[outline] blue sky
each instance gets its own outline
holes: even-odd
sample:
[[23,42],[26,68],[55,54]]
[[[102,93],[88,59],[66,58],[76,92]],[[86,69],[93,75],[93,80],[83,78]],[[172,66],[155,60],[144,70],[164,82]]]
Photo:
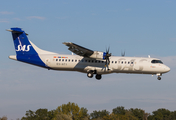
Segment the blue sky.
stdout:
[[[146,1],[142,0],[123,0],[125,1],[115,0],[108,1],[102,0],[66,0],[54,0],[50,1],[44,0],[17,1],[9,0],[1,0],[0,9],[0,33],[1,39],[0,50],[1,54],[0,71],[0,118],[4,115],[11,119],[20,118],[25,115],[25,112],[30,109],[34,111],[40,108],[46,108],[50,110],[55,109],[60,105],[70,102],[75,102],[81,107],[86,107],[89,111],[106,109],[110,111],[117,106],[123,106],[126,108],[140,108],[150,112],[163,107],[172,110],[176,110],[174,104],[176,104],[175,81],[176,63],[175,65],[176,55],[175,49],[176,41],[176,7],[175,9],[176,1],[172,0],[150,0]],[[104,75],[101,81],[87,78],[86,74],[75,72],[51,71],[22,63],[8,59],[8,56],[15,54],[11,33],[4,31],[13,27],[22,27],[29,35],[29,39],[39,47],[43,49],[63,54],[72,54],[62,42],[73,42],[93,50],[104,51],[110,46],[110,52],[114,55],[120,55],[122,51],[126,50],[126,56],[148,56],[160,58],[167,65],[171,68],[170,72],[162,76],[162,81],[157,81],[156,76],[146,75],[114,74],[108,75]]]

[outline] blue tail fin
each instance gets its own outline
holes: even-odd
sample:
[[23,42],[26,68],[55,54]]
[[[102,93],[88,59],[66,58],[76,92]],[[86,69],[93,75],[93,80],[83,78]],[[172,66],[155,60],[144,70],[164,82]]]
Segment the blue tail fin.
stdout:
[[27,34],[20,28],[11,28],[11,30],[8,30],[12,32],[13,39],[15,47],[16,53],[18,55],[22,54],[21,55],[37,54],[37,53],[32,46],[27,37]]
[[[38,48],[31,42],[28,40],[27,35],[21,28],[10,28],[12,29],[7,31],[13,32],[12,33],[13,39],[16,53],[16,57],[12,56],[14,57],[9,57],[9,58],[18,60],[19,61],[25,62],[31,64],[43,67],[47,67],[43,61],[41,59],[38,53],[38,51],[41,52],[44,52],[45,54],[45,51]],[[36,49],[38,50],[37,52]]]

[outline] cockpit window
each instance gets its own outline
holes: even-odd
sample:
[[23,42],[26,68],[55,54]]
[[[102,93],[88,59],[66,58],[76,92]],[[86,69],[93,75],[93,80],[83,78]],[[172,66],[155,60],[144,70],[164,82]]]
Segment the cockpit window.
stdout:
[[164,63],[160,60],[152,60],[151,63],[158,63],[162,64]]

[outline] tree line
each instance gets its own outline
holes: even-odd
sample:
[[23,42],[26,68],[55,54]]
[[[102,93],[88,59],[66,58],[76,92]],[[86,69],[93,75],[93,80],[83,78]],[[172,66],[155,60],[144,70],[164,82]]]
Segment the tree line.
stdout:
[[[133,109],[135,108],[126,109],[122,106],[119,106],[113,109],[111,113],[109,111],[105,110],[100,110],[98,111],[96,110],[89,114],[87,109],[83,107],[80,108],[77,104],[69,102],[70,103],[65,104],[61,104],[63,105],[57,107],[57,109],[49,111],[48,109],[41,109],[41,108],[35,111],[30,110],[26,111],[26,112],[25,116],[20,119],[23,120],[176,120],[176,111],[169,111],[168,109],[162,108],[152,112],[152,114],[148,113],[147,114],[144,110],[137,108]],[[7,120],[7,117],[4,119],[4,117],[2,118],[0,118],[0,120],[5,120]]]

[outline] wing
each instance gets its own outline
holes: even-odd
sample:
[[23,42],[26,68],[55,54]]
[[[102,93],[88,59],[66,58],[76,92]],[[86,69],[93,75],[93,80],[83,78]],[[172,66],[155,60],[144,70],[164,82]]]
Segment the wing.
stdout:
[[70,48],[67,49],[78,55],[86,57],[89,57],[95,52],[91,50],[83,47],[71,42],[65,42],[62,44],[64,44]]

